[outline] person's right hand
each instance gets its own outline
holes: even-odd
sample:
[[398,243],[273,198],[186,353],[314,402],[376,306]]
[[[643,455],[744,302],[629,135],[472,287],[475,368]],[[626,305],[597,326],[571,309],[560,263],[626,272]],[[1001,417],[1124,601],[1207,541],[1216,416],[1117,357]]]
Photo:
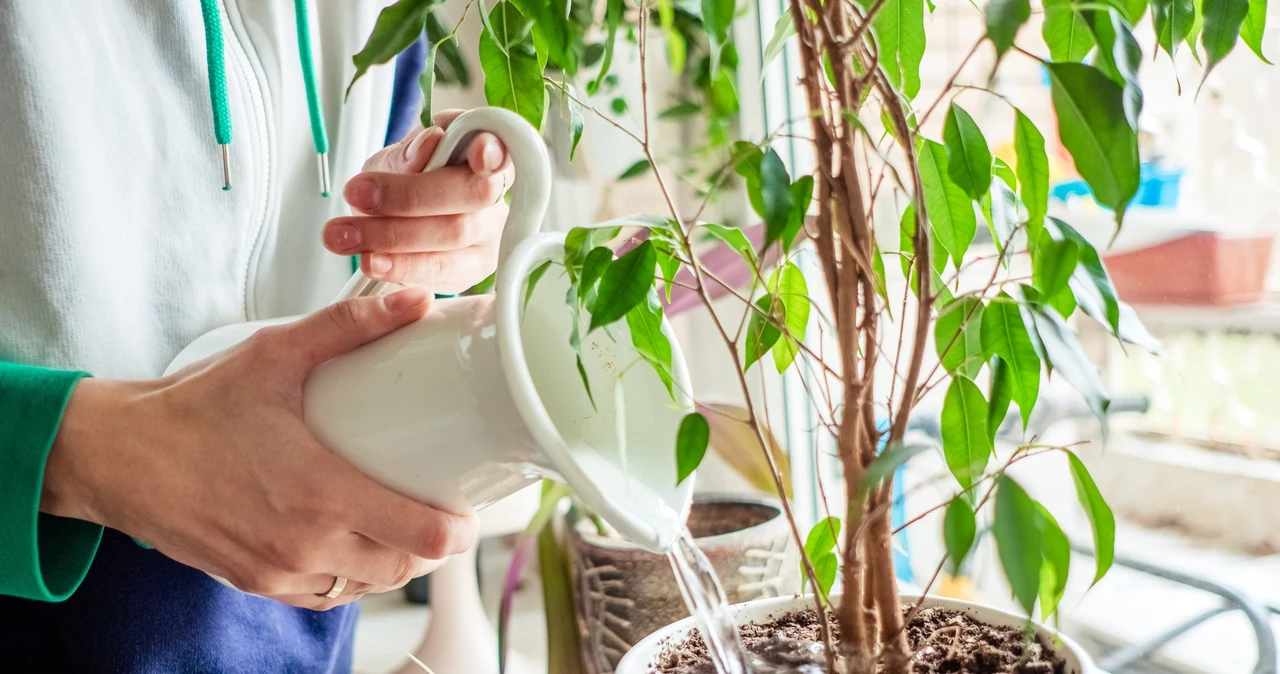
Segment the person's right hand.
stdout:
[[[393,589],[439,566],[447,556],[465,551],[476,539],[475,516],[443,512],[385,488],[315,440],[302,422],[302,389],[309,372],[318,365],[423,317],[430,300],[423,289],[408,289],[388,296],[342,301],[292,324],[264,329],[240,345],[157,381],[131,382],[85,379],[76,386],[47,462],[41,511],[98,523],[144,541],[175,560],[222,577],[240,589],[304,608],[325,609],[357,599],[366,592]],[[338,599],[324,599],[338,575],[350,580]]]

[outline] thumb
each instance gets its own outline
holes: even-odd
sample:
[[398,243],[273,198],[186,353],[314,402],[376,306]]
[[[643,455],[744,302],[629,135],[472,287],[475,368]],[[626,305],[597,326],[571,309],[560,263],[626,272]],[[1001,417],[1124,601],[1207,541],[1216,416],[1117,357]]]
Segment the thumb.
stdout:
[[423,317],[429,308],[429,294],[422,288],[408,288],[389,295],[350,299],[332,304],[288,326],[283,337],[297,346],[294,351],[300,358],[299,366],[308,371],[326,361],[373,341]]
[[438,125],[425,129],[418,128],[409,133],[400,141],[384,148],[368,159],[362,168],[362,172],[419,173],[423,170],[443,138],[445,132]]

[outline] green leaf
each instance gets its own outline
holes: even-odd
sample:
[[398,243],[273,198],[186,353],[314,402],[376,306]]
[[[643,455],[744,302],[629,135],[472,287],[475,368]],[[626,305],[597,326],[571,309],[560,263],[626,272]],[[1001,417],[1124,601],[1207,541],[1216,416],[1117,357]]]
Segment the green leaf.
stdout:
[[1098,320],[1109,327],[1110,331],[1118,336],[1120,315],[1119,302],[1116,289],[1096,249],[1076,230],[1064,222],[1056,218],[1050,218],[1046,224],[1046,232],[1055,238],[1073,242],[1079,250],[1079,265],[1072,277],[1075,282],[1072,287],[1083,285],[1092,287],[1101,299],[1104,307]]
[[699,229],[703,230],[710,236],[723,242],[740,255],[754,270],[756,266],[757,256],[750,241],[741,229],[712,223],[703,223],[699,225]]
[[892,313],[887,305],[888,299],[886,273],[881,249],[878,243],[873,242],[873,249],[872,268],[876,293],[886,302],[886,309],[889,313],[890,322],[892,319]]
[[[620,234],[620,227],[575,227],[566,234],[564,247],[565,263],[567,268],[581,267],[585,261],[589,252],[612,241]],[[575,278],[571,273],[571,278]]]
[[[926,48],[926,39],[924,23],[924,6],[922,0],[885,0],[872,21],[872,30],[875,35],[879,53],[880,64],[885,74],[897,90],[909,99],[914,99],[920,88],[920,64]],[[876,0],[857,0],[865,10],[877,4]]]
[[790,38],[797,34],[789,12],[784,12],[775,23],[772,34],[766,47],[761,66],[761,79],[763,79],[770,63],[779,56]]
[[1090,187],[1097,202],[1115,211],[1117,224],[1121,223],[1125,212],[1139,185],[1139,160],[1136,131],[1129,123],[1126,113],[1122,88],[1095,68],[1080,63],[1047,64],[1051,79],[1053,104],[1058,119],[1059,137],[1071,155],[1078,171]]
[[1138,71],[1142,55],[1140,46],[1122,17],[1115,11],[1093,11],[1086,14],[1086,19],[1094,33],[1098,43],[1098,50],[1095,65],[1105,74],[1122,87],[1125,113],[1131,127],[1137,129],[1139,116],[1143,103],[1143,94],[1138,78]]
[[791,187],[790,177],[780,157],[771,147],[764,152],[760,166],[761,203],[763,210],[760,214],[764,219],[766,228],[766,246],[782,237],[788,227],[792,210]]
[[551,63],[570,77],[576,75],[579,67],[578,54],[582,48],[581,37],[577,32],[569,17],[571,6],[570,0],[507,0],[515,3],[522,13],[534,22],[533,30],[540,52],[544,52]]
[[633,179],[647,174],[651,168],[650,163],[648,159],[643,159],[634,163],[618,176],[618,180],[623,181]]
[[1120,0],[1118,8],[1122,11],[1123,17],[1129,25],[1136,26],[1145,13],[1150,0]]
[[975,513],[965,499],[958,497],[951,500],[947,507],[944,519],[944,540],[952,575],[959,575],[963,564],[971,549],[976,535],[976,522]]
[[986,9],[986,18],[987,36],[995,46],[998,59],[1013,46],[1015,37],[1020,27],[1029,20],[1031,13],[1030,0],[990,0]]
[[1018,181],[1013,168],[1002,159],[995,156],[993,163],[992,172],[994,177],[1000,178],[1012,190],[1016,190],[1018,186]]
[[974,382],[963,375],[955,375],[948,388],[944,401],[941,417],[941,428],[943,451],[948,467],[963,489],[969,490],[985,471],[989,459],[993,451],[992,441],[987,429],[988,403]]
[[[588,84],[587,88],[588,94],[595,95],[599,91],[602,84],[609,73],[613,58],[617,32],[622,20],[625,9],[624,0],[606,0],[605,29],[604,51],[599,72],[595,80]],[[484,12],[483,5],[480,11]]]
[[604,246],[591,249],[584,262],[577,282],[579,299],[585,302],[588,297],[613,260],[614,254],[613,250]]
[[1038,511],[1035,503],[1017,483],[1002,474],[997,480],[994,517],[992,527],[1003,569],[1010,583],[1014,596],[1029,616],[1033,613],[1040,586],[1042,550]]
[[1065,593],[1069,572],[1071,556],[1070,543],[1052,514],[1040,503],[1036,503],[1037,519],[1040,531],[1042,560],[1039,593],[1042,620],[1046,620],[1055,613],[1061,600]]
[[890,479],[896,474],[897,470],[915,456],[933,448],[931,444],[904,445],[896,443],[879,453],[863,474],[859,491],[862,496],[879,485],[885,480]]
[[791,365],[799,352],[799,342],[805,338],[811,307],[806,280],[800,269],[793,262],[787,262],[785,265],[775,270],[768,284],[769,289],[781,304],[787,332],[774,345],[771,350],[777,371],[781,374]]
[[1193,0],[1195,15],[1191,28],[1187,35],[1186,43],[1197,63],[1201,63],[1201,58],[1196,47],[1196,43],[1202,33],[1204,24],[1202,6],[1203,8],[1203,0]]
[[1059,63],[1076,62],[1082,61],[1094,47],[1095,41],[1093,34],[1079,12],[1074,0],[1044,0],[1044,20],[1042,28],[1042,36],[1049,49],[1052,60]]
[[1262,40],[1265,30],[1268,2],[1267,0],[1249,0],[1249,8],[1240,30],[1240,36],[1261,61],[1270,65],[1272,64],[1263,53]]
[[711,46],[711,58],[710,71],[713,77],[719,69],[720,51],[728,40],[728,35],[735,13],[735,0],[701,0],[702,22]]
[[1009,395],[1018,405],[1025,429],[1038,397],[1040,382],[1040,361],[1022,318],[1018,305],[1007,295],[1002,293],[1000,297],[990,303],[982,315],[982,345],[991,353],[999,357],[1006,371]]
[[1045,301],[1051,306],[1065,319],[1069,319],[1079,307],[1070,284]]
[[547,261],[535,268],[528,277],[524,301],[524,307],[522,311],[527,310],[527,306],[533,295],[536,285],[552,264],[552,261]]
[[356,71],[344,95],[349,96],[352,86],[374,65],[385,64],[418,40],[424,30],[427,17],[432,7],[438,0],[402,0],[381,10],[376,20],[374,28],[362,49],[352,57]]
[[1048,230],[1042,230],[1031,245],[1033,286],[1045,297],[1052,297],[1066,287],[1068,282],[1075,270],[1079,254],[1079,248],[1075,241],[1067,240],[1056,240]]
[[1177,47],[1186,40],[1195,21],[1195,8],[1192,0],[1151,0],[1154,27],[1158,43],[1172,58],[1176,52]]
[[529,22],[511,2],[505,1],[497,5],[491,15],[494,32],[483,31],[478,41],[480,61],[485,77],[484,88],[487,104],[513,111],[525,118],[536,129],[541,129],[546,100],[546,93],[542,78],[542,68],[528,33]]
[[576,364],[579,375],[593,409],[598,411],[591,388],[589,379],[584,366],[581,356],[579,354],[576,358]]
[[669,340],[662,330],[663,310],[654,293],[647,293],[646,301],[638,304],[625,314],[633,348],[650,364],[670,394],[674,399],[674,385],[672,373],[672,348]]
[[572,162],[584,131],[584,112],[582,106],[577,102],[583,98],[572,84],[566,84],[567,93],[563,94],[569,115],[569,129],[571,141],[569,160]]
[[814,184],[813,176],[806,175],[798,178],[790,187],[791,197],[791,210],[787,226],[781,237],[784,249],[789,251],[796,237],[803,228],[812,199]]
[[990,361],[990,388],[988,418],[988,432],[993,442],[1003,423],[1012,399],[1012,377],[1008,365],[998,356],[993,356]]
[[1037,306],[1028,310],[1049,364],[1081,394],[1090,408],[1101,422],[1104,433],[1107,427],[1107,410],[1111,400],[1104,389],[1096,367],[1086,356],[1075,332],[1056,311],[1047,311]]
[[686,100],[682,100],[658,114],[658,119],[669,120],[682,119],[694,116],[700,114],[703,110],[702,106],[692,101]]
[[438,50],[434,66],[435,73],[434,77],[437,82],[448,85],[456,85],[465,88],[470,86],[470,72],[461,54],[456,36],[452,36],[453,28],[445,26],[441,16],[440,6],[437,4],[427,16],[425,29],[428,41]]
[[993,181],[989,197],[988,216],[993,238],[998,251],[1002,254],[1001,263],[1007,265],[1014,252],[1012,238],[1018,222],[1018,206],[1016,197],[1010,188],[1001,180]]
[[1076,454],[1068,450],[1069,462],[1079,501],[1091,522],[1096,563],[1096,571],[1093,581],[1094,585],[1106,575],[1114,561],[1115,543],[1115,520],[1112,510],[1098,489],[1088,470]]
[[1207,79],[1210,73],[1227,55],[1234,47],[1240,35],[1241,28],[1249,10],[1249,0],[1212,0],[1203,6],[1203,31],[1200,36],[1206,59],[1204,75],[1201,82]]
[[[919,153],[919,167],[923,184],[926,210],[930,226],[938,241],[958,267],[962,264],[963,258],[976,232],[976,217],[970,200],[963,189],[953,181],[948,172],[948,155],[945,146],[925,139]],[[944,251],[936,251],[935,256],[941,258]]]
[[825,603],[829,605],[829,595],[836,578],[839,566],[838,557],[833,553],[828,553],[811,559],[819,587],[820,595]]
[[654,244],[657,252],[657,263],[663,279],[667,301],[670,303],[673,286],[682,263],[671,245],[666,243]]
[[1014,141],[1019,187],[1022,200],[1027,209],[1029,222],[1039,224],[1047,214],[1049,195],[1049,169],[1044,137],[1032,121],[1020,110],[1016,110]]
[[841,519],[832,515],[817,522],[811,529],[806,539],[804,550],[811,558],[820,554],[832,552],[836,547],[841,529]]
[[657,255],[652,242],[647,240],[610,264],[601,279],[595,302],[591,312],[591,330],[612,323],[621,318],[636,305],[643,302],[653,287]]
[[[781,332],[774,321],[780,322],[784,318],[777,315],[782,311],[781,302],[775,302],[771,295],[766,294],[757,300],[755,306],[760,311],[752,311],[748,323],[745,351],[744,372],[749,369],[751,365],[771,350],[781,336]],[[767,317],[773,317],[771,321]]]
[[944,128],[944,139],[948,157],[948,173],[952,180],[974,200],[981,199],[988,191],[992,177],[992,157],[983,134],[970,115],[953,101],[949,109]]
[[684,416],[678,431],[676,452],[678,474],[677,485],[681,484],[698,468],[706,453],[710,436],[710,430],[707,420],[697,411]]
[[903,212],[900,222],[900,253],[899,257],[904,278],[909,278],[911,265],[914,255],[914,242],[915,220],[914,205],[909,203]]
[[436,45],[432,45],[427,51],[424,60],[424,68],[419,77],[419,88],[423,97],[423,102],[420,114],[420,121],[424,128],[429,128],[433,124],[432,111],[432,95],[436,74],[435,62],[437,51]]
[[935,324],[935,348],[941,363],[948,372],[954,373],[959,372],[974,378],[983,366],[984,352],[982,335],[983,305],[981,301],[970,296],[961,298],[942,307]]

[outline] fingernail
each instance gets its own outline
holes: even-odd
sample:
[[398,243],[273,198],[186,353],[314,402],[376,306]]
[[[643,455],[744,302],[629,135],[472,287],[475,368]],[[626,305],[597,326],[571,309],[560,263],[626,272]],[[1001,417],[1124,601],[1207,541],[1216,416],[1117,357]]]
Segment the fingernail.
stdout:
[[369,266],[372,273],[378,275],[383,275],[391,270],[392,263],[389,257],[383,254],[374,254],[369,257]]
[[352,207],[363,210],[372,210],[377,208],[381,200],[380,188],[376,181],[371,178],[355,178],[348,183],[345,189],[345,196],[347,201]]
[[500,168],[504,160],[504,152],[497,142],[488,142],[483,150],[482,159],[484,167],[487,172],[495,172]]
[[385,305],[388,310],[393,313],[402,313],[421,306],[428,301],[428,296],[425,290],[418,288],[409,288],[390,295],[385,296]]
[[359,228],[350,224],[340,224],[326,229],[324,236],[325,245],[331,250],[344,252],[358,249],[361,243],[361,232]]
[[405,161],[411,161],[416,155],[418,150],[434,127],[420,131],[406,147],[403,157]]

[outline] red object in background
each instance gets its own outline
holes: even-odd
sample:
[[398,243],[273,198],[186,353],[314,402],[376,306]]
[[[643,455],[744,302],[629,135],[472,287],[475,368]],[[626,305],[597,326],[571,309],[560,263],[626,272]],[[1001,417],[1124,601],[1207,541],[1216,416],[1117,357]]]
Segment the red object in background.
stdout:
[[1275,235],[1227,236],[1209,232],[1201,232],[1138,250],[1103,257],[1122,301],[1137,304],[1188,305],[1207,305],[1218,306],[1258,302],[1264,298],[1266,278],[1271,259]]

